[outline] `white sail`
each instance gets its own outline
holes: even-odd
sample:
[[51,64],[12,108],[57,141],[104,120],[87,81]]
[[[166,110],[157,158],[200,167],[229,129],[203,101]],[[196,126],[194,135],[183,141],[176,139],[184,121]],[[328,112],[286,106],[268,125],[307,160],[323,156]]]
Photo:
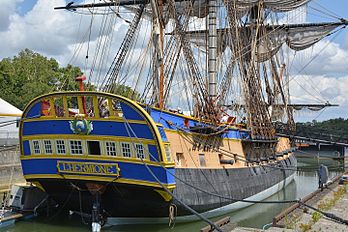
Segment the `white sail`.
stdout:
[[[181,1],[180,0],[175,2],[176,12],[181,15],[186,15],[201,18],[205,18],[208,14],[208,6],[209,0]],[[306,4],[312,0],[300,0],[296,1],[292,0],[264,0],[263,8],[276,12],[282,12],[291,11],[296,9]],[[238,13],[237,14],[240,18],[244,16],[251,8],[257,6],[261,0],[230,0],[228,1],[218,1],[218,5],[224,5],[233,4],[233,5]],[[124,1],[124,4],[130,0],[120,0],[121,6]],[[147,10],[151,15],[151,9],[149,8]],[[167,5],[164,6],[166,9]]]
[[[202,18],[207,16],[208,12],[208,5],[209,1],[205,0],[197,0],[195,1],[180,1],[176,2],[176,10],[178,14],[188,14],[188,11],[190,16],[194,16]],[[263,0],[263,7],[272,11],[277,12],[282,12],[294,10],[306,4],[312,0]],[[237,12],[238,17],[243,17],[251,8],[260,4],[261,0],[227,0],[225,1],[221,1],[220,5],[226,5],[232,4]]]
[[264,7],[270,9],[274,11],[290,11],[302,6],[306,4],[312,0],[230,0],[231,3],[235,3],[233,2],[236,1],[236,4],[239,9],[245,10],[245,8],[250,8],[256,6],[262,2]]
[[[282,45],[286,43],[290,48],[296,51],[303,50],[313,45],[328,35],[339,26],[344,25],[341,23],[329,23],[325,24],[313,24],[291,25],[285,26],[287,25],[268,26],[264,27],[263,34],[259,37],[256,53],[258,61],[262,62],[267,60],[278,52]],[[226,47],[232,46],[230,42],[234,40],[231,36],[227,29],[220,29],[218,32],[218,47],[219,55],[225,51]],[[191,42],[202,49],[206,49],[206,31],[191,31],[189,37]],[[248,40],[249,28],[240,28],[244,40]]]

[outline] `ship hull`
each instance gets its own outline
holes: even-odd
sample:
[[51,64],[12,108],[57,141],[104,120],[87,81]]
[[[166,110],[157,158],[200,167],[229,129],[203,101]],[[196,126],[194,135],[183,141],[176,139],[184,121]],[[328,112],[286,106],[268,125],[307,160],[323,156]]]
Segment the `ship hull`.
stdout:
[[[108,217],[107,223],[111,225],[115,225],[138,224],[149,224],[168,223],[168,217],[156,217],[152,218],[146,217]],[[260,201],[265,199],[280,191],[294,180],[295,173],[293,173],[285,179],[278,183],[265,190],[247,198],[244,200],[256,201]],[[213,209],[202,213],[203,216],[210,218],[219,216],[236,211],[249,206],[254,203],[234,202],[227,205]],[[197,216],[193,215],[178,215],[176,218],[176,222],[182,223],[187,222],[196,221],[201,220]]]
[[[105,93],[91,92],[51,93],[33,100],[24,111],[20,126],[21,158],[23,173],[26,180],[34,183],[58,203],[61,208],[89,215],[101,214],[105,217],[126,219],[120,223],[127,223],[127,218],[136,218],[139,223],[144,218],[156,223],[155,218],[161,218],[166,223],[171,208],[175,215],[186,220],[198,220],[182,205],[179,200],[191,208],[210,217],[229,212],[248,205],[237,201],[241,199],[252,199],[261,200],[273,194],[289,183],[293,175],[296,164],[288,139],[282,138],[271,140],[253,140],[244,125],[225,126],[222,131],[211,132],[212,125],[201,123],[199,119],[152,108],[148,109],[124,97]],[[80,113],[72,116],[69,106],[77,103],[74,109]],[[106,103],[104,112],[100,105],[101,100]],[[61,101],[63,106],[54,103]],[[89,102],[87,110],[85,102]]]
[[[236,199],[244,199],[252,197],[283,182],[294,174],[294,168],[297,162],[293,154],[287,158],[277,163],[281,168],[272,168],[269,166],[258,166],[242,168],[224,169],[176,169],[176,176],[192,185],[209,192]],[[213,196],[187,186],[182,182],[177,180],[177,186],[174,192],[177,197],[181,199],[185,199],[185,202],[194,209],[199,212],[204,212],[227,206],[235,202],[234,201]],[[176,204],[181,214],[191,214],[180,205]],[[279,190],[285,186],[280,186]],[[271,191],[270,193],[274,194],[275,192]]]
[[[170,202],[166,202],[154,189],[153,187],[149,187],[129,184],[113,183],[93,182],[94,184],[98,184],[106,186],[105,191],[100,196],[101,209],[106,213],[104,215],[122,217],[161,217],[168,214],[168,209]],[[88,181],[77,180],[73,181],[68,181],[60,179],[49,179],[43,180],[37,179],[41,186],[43,186],[50,197],[64,209],[88,215],[92,213],[92,206],[96,199],[95,194],[91,193],[86,187],[86,183],[92,183]]]
[[[294,172],[290,167],[296,166],[296,160],[293,155],[278,163],[283,169],[257,166],[253,167],[225,169],[189,169],[179,168],[175,169],[175,174],[178,178],[176,187],[173,193],[175,197],[182,200],[189,206],[199,212],[209,217],[218,216],[250,205],[250,203],[246,203],[220,198],[203,192],[198,189],[237,199],[262,200],[274,194],[291,182],[294,176]],[[190,214],[184,207],[174,200],[167,201],[155,190],[160,190],[153,187],[149,187],[118,183],[109,183],[95,182],[106,186],[105,190],[101,195],[101,206],[108,216],[108,223],[112,224],[155,223],[168,221],[169,206],[174,203],[177,207],[177,211],[178,221],[193,221],[199,219],[195,216]],[[86,184],[91,182],[81,180],[47,179],[37,179],[32,181],[39,182],[49,195],[58,203],[67,210],[71,210],[85,214],[90,214],[95,197],[91,192],[86,189]],[[197,187],[195,189],[187,185],[187,184]]]

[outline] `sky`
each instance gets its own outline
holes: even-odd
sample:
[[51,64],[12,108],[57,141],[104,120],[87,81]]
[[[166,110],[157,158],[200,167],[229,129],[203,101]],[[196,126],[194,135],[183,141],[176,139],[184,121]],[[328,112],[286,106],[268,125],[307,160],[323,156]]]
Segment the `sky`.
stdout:
[[[21,50],[28,48],[46,56],[55,58],[61,65],[72,64],[86,71],[89,69],[85,59],[87,47],[90,47],[91,57],[95,47],[99,28],[92,27],[89,41],[86,36],[90,23],[90,16],[83,16],[64,11],[52,10],[57,6],[62,6],[71,1],[59,0],[0,0],[1,5],[0,12],[0,59],[17,55]],[[323,111],[316,112],[302,111],[295,114],[296,121],[324,120],[339,117],[348,118],[348,27],[328,38],[319,42],[312,48],[308,49],[304,52],[298,53],[292,67],[290,89],[292,103],[322,103],[329,102],[340,106],[329,108]],[[336,21],[340,18],[348,18],[348,0],[314,0],[308,5],[306,22]],[[112,46],[110,50],[117,51],[127,29],[127,24],[121,18],[116,18],[112,32],[104,32],[113,34]],[[112,52],[105,56],[106,68],[113,56]],[[95,16],[94,22],[96,26],[102,20],[102,16]],[[139,46],[135,53],[142,53]],[[76,53],[77,49],[81,52]]]

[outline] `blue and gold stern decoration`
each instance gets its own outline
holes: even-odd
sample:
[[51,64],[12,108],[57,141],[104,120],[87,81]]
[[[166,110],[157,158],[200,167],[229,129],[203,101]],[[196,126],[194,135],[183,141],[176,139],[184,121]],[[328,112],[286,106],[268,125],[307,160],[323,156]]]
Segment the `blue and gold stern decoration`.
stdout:
[[93,130],[93,126],[92,122],[89,121],[85,119],[80,119],[76,118],[76,119],[69,122],[70,126],[70,128],[74,134],[79,134],[86,135],[90,134]]
[[[29,181],[36,181],[42,184],[55,179],[70,181],[71,180],[95,181],[151,187],[162,188],[151,173],[155,175],[161,183],[173,190],[176,186],[174,177],[170,173],[174,173],[174,162],[166,157],[165,146],[168,142],[166,138],[160,134],[159,127],[148,112],[135,102],[121,96],[111,94],[95,92],[64,92],[62,93],[52,93],[34,99],[24,110],[20,126],[21,158],[22,168],[25,179]],[[134,136],[144,144],[143,156],[147,152],[152,155],[144,157],[147,166],[138,158],[137,149],[131,149],[129,157],[123,156],[122,143],[129,144],[130,149],[134,138],[128,134],[125,119],[134,132]],[[106,99],[109,112],[108,116],[100,115],[99,104],[100,99]],[[42,101],[50,101],[49,115],[42,115]],[[113,154],[108,154],[108,144],[115,144]],[[85,110],[84,101],[88,101],[88,106]],[[84,112],[94,112],[87,116]],[[63,103],[56,106],[54,102]],[[92,154],[91,149],[98,152]],[[71,111],[70,105],[75,107]],[[34,150],[34,145],[39,149]],[[150,174],[148,167],[152,170]],[[63,108],[58,112],[59,107]],[[64,184],[64,181],[58,183]],[[166,167],[164,170],[162,165]]]

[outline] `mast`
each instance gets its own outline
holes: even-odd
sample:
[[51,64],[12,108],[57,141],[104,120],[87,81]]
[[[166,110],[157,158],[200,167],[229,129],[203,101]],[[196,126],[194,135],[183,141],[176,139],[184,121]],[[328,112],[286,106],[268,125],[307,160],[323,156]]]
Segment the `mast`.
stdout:
[[217,37],[216,16],[216,9],[217,1],[215,0],[209,0],[209,8],[208,23],[209,27],[208,34],[208,89],[209,99],[210,103],[214,102],[215,99],[217,95],[217,65],[216,61],[217,53]]
[[[187,77],[193,84],[195,98],[199,104],[197,108],[209,117],[219,115],[216,105],[216,98],[219,94],[219,99],[225,99],[229,91],[225,90],[218,94],[217,90],[218,73],[217,68],[217,59],[228,46],[231,50],[231,54],[235,57],[231,61],[231,67],[227,68],[224,79],[228,78],[230,72],[234,71],[240,88],[235,94],[241,94],[245,105],[247,100],[252,112],[261,118],[250,116],[256,123],[255,127],[261,136],[265,137],[262,131],[266,127],[264,122],[271,118],[265,103],[262,83],[263,79],[271,80],[274,76],[276,81],[270,83],[276,87],[280,86],[279,82],[285,74],[285,69],[280,70],[277,59],[273,59],[285,43],[291,50],[300,51],[312,46],[322,39],[340,30],[339,27],[347,25],[347,21],[341,18],[339,22],[274,25],[262,22],[268,17],[268,12],[289,12],[307,4],[311,0],[280,0],[226,1],[222,2],[226,8],[230,27],[217,29],[217,0],[196,1],[182,0],[119,0],[107,2],[79,5],[70,3],[64,7],[54,8],[73,11],[79,8],[85,8],[113,6],[117,7],[144,4],[151,4],[147,14],[152,16],[152,44],[153,50],[152,77],[153,91],[151,101],[155,101],[157,107],[164,108],[164,85],[165,81],[164,72],[164,34],[165,24],[171,19],[175,18],[177,26],[175,30],[181,36],[177,40],[182,48],[183,54],[189,68]],[[207,51],[207,74],[205,78],[197,74],[199,70],[191,47],[188,42],[192,42]],[[197,17],[202,18],[207,16],[207,31],[186,31],[188,27],[186,22],[189,17]],[[167,6],[170,2],[175,14],[171,16]],[[280,90],[268,91],[271,96]],[[286,106],[290,100],[283,98],[283,102]],[[180,19],[185,20],[185,26],[181,25]],[[188,8],[189,4],[193,9]],[[249,60],[251,55],[253,59]],[[245,113],[249,113],[246,109]]]
[[151,0],[151,7],[153,14],[153,33],[152,37],[153,41],[155,62],[154,73],[155,83],[157,83],[157,88],[158,94],[157,96],[158,106],[161,110],[164,106],[164,71],[163,56],[164,58],[163,49],[163,27],[164,29],[162,17],[163,13],[163,0],[155,1],[157,0]]
[[[163,31],[164,27],[163,24],[163,20],[161,20],[160,29],[160,50],[162,59],[160,64],[160,68],[159,73],[160,71],[159,80],[159,108],[162,109],[164,108],[164,64],[163,60],[164,54],[164,35]],[[163,0],[159,0],[158,2],[159,4],[159,8],[161,19],[163,19]]]

